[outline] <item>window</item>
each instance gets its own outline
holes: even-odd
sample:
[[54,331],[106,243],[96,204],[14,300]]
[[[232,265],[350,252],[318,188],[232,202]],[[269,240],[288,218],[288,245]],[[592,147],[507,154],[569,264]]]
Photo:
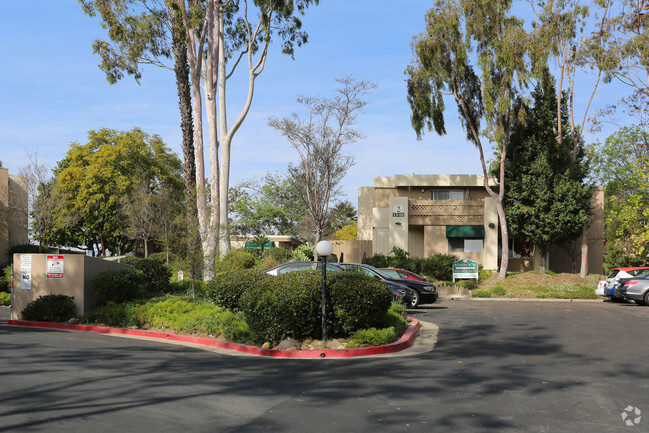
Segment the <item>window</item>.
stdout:
[[448,238],[448,249],[449,253],[482,253],[483,249],[483,239],[459,238]]
[[464,200],[465,198],[464,192],[461,190],[432,190],[431,193],[432,200]]

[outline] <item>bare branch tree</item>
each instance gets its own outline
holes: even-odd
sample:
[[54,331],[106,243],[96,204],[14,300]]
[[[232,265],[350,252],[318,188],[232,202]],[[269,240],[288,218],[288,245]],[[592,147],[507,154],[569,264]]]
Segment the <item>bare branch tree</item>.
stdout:
[[270,118],[268,124],[283,134],[298,153],[300,161],[296,164],[289,164],[289,173],[299,192],[299,199],[307,209],[316,244],[320,241],[330,215],[329,206],[332,199],[339,195],[339,185],[349,169],[354,163],[353,157],[343,153],[343,146],[363,138],[362,134],[353,127],[359,113],[368,104],[363,98],[370,90],[376,88],[375,84],[365,81],[360,81],[352,77],[336,79],[341,86],[337,91],[338,95],[331,99],[318,96],[299,96],[296,101],[306,107],[307,113],[304,117],[294,112],[291,117],[279,119],[274,117]]

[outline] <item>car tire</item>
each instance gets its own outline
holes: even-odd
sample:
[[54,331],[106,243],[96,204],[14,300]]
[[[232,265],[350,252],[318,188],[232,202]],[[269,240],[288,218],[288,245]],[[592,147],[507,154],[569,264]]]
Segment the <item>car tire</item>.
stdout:
[[412,290],[413,294],[413,298],[409,305],[407,306],[410,308],[416,308],[419,304],[420,300],[420,296],[418,292],[416,290]]
[[647,291],[644,296],[644,305],[648,305],[649,307],[649,291]]

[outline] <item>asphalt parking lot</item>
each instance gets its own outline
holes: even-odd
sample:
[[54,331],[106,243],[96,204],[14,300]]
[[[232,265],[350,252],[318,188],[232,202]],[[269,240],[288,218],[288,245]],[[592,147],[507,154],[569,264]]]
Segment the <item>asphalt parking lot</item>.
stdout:
[[332,431],[355,432],[470,432],[474,431],[513,432],[608,432],[649,430],[649,385],[647,367],[649,348],[644,338],[649,327],[649,307],[603,302],[503,302],[447,301],[409,311],[416,318],[440,325],[438,340],[433,351],[408,351],[397,356],[355,359],[295,360],[232,356],[224,353],[152,341],[74,332],[0,326],[0,370],[1,377],[0,431],[95,432],[131,431],[158,432],[325,432]]

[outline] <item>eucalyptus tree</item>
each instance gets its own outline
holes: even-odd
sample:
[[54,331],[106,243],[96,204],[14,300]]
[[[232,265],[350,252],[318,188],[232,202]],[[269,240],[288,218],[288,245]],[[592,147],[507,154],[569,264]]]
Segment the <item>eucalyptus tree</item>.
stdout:
[[267,123],[282,134],[299,154],[299,161],[295,164],[289,164],[289,173],[298,193],[298,199],[307,210],[309,224],[315,239],[314,245],[320,241],[328,225],[330,214],[329,208],[331,200],[338,196],[340,183],[354,162],[353,157],[343,153],[343,147],[363,138],[362,133],[353,127],[359,113],[367,104],[364,98],[368,92],[376,87],[373,83],[356,79],[352,77],[336,79],[340,86],[336,91],[338,95],[333,98],[298,95],[297,102],[304,106],[306,113],[302,115],[295,113],[290,117],[281,118],[271,117]]
[[[521,116],[515,103],[523,92],[531,72],[529,49],[530,39],[521,20],[511,14],[511,0],[488,0],[477,2],[470,0],[435,0],[433,8],[426,14],[426,31],[416,37],[413,43],[414,63],[407,68],[408,80],[408,99],[412,113],[410,120],[419,140],[426,129],[435,131],[441,135],[446,134],[445,119],[446,99],[451,98],[457,107],[460,120],[465,131],[467,139],[478,148],[484,176],[484,186],[488,193],[496,201],[501,233],[502,249],[499,278],[505,278],[509,255],[508,244],[509,236],[503,204],[503,200],[506,189],[505,179],[505,163],[507,151],[513,128]],[[485,155],[485,145],[490,142],[496,146],[499,188],[497,192],[489,186],[489,172]]]
[[[193,135],[193,126],[186,39],[179,17],[165,0],[79,0],[84,12],[90,16],[99,16],[103,27],[108,30],[108,40],[97,39],[93,44],[93,51],[101,57],[102,61],[99,66],[106,74],[106,80],[113,85],[123,78],[125,74],[132,76],[139,83],[143,74],[142,65],[153,65],[167,69],[173,69],[176,80],[181,120],[184,177],[187,197],[195,197],[195,169]],[[169,64],[173,57],[173,65]]]
[[[230,247],[228,215],[228,196],[232,140],[248,114],[253,100],[256,79],[264,71],[273,35],[278,36],[283,41],[282,52],[293,55],[295,45],[299,46],[307,42],[307,34],[301,30],[301,21],[299,17],[310,4],[317,4],[318,0],[177,0],[171,0],[171,5],[180,16],[188,43],[188,55],[191,81],[194,125],[194,140],[196,151],[196,172],[198,220],[204,258],[204,279],[209,280],[213,278],[217,245],[221,256],[226,254]],[[227,122],[227,85],[231,79],[236,79],[238,67],[243,61],[247,64],[243,79],[247,81],[247,87],[240,110],[232,123]],[[203,89],[209,142],[209,193],[204,183],[206,167],[204,159],[204,141],[202,120],[203,102],[201,88]]]

